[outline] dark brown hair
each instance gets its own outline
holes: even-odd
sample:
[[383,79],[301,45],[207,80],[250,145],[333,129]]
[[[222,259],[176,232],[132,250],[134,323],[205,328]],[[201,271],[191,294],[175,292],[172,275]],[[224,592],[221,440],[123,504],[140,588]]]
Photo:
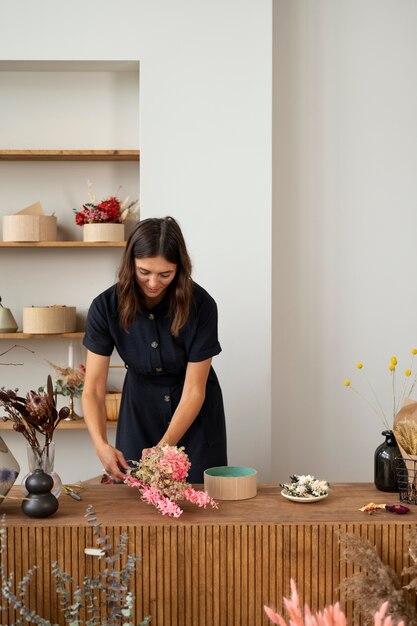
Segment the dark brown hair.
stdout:
[[177,271],[174,279],[167,288],[169,296],[169,316],[172,321],[171,326],[171,331],[174,336],[178,336],[179,331],[188,319],[191,301],[192,285],[191,275],[192,265],[180,227],[173,217],[162,218],[150,218],[139,222],[130,235],[127,241],[119,272],[117,289],[118,299],[118,306],[122,328],[125,330],[136,318],[137,314],[143,310],[145,304],[144,297],[137,283],[134,260],[138,259],[161,256],[167,261],[177,265]]

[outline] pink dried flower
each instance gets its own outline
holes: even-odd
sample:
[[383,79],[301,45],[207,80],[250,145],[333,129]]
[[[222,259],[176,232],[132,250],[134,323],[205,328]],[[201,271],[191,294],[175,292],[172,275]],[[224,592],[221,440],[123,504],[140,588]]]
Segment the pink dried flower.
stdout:
[[[290,618],[289,622],[290,626],[346,626],[346,617],[339,604],[331,605],[313,615],[308,605],[305,605],[303,614],[299,605],[299,599],[295,582],[292,578],[291,581],[291,598],[284,598],[284,604]],[[388,602],[384,602],[379,609],[374,615],[374,626],[394,626],[392,618],[386,615],[388,608]],[[272,623],[282,626],[289,626],[284,618],[269,607],[264,606],[264,611]],[[396,626],[404,626],[404,622],[400,621]]]
[[129,485],[138,489],[143,500],[154,506],[164,515],[179,517],[183,512],[176,502],[182,499],[204,508],[208,505],[217,508],[217,504],[206,492],[194,490],[192,486],[185,481],[191,464],[183,447],[171,446],[164,444],[153,447],[149,454],[139,461],[133,461],[135,467],[129,470],[124,482]]

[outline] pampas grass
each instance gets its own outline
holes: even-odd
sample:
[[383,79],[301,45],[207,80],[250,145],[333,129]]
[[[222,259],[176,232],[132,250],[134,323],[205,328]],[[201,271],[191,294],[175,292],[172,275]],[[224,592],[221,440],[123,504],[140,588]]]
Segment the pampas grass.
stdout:
[[407,575],[415,576],[407,587],[403,587],[401,580],[392,569],[382,561],[378,555],[374,546],[368,541],[349,533],[339,531],[339,539],[344,548],[343,555],[346,561],[360,567],[360,571],[355,573],[349,578],[342,582],[341,589],[354,604],[354,616],[356,620],[362,615],[365,624],[371,624],[375,613],[384,602],[388,602],[388,612],[394,621],[403,621],[409,626],[417,626],[417,613],[414,599],[407,590],[417,588],[417,531],[409,534],[409,553],[415,565],[403,570],[401,577]]

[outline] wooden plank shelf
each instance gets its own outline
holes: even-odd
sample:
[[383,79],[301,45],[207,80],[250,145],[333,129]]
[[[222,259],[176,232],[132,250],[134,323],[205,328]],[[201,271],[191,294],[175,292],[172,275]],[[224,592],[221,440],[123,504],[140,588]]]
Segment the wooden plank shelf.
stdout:
[[0,150],[0,160],[9,161],[34,161],[32,160],[41,161],[139,161],[140,157],[140,150]]
[[[59,423],[57,427],[58,429],[73,430],[87,429],[86,423],[82,418],[77,420],[64,420]],[[0,416],[0,430],[13,430],[13,422],[9,421],[2,421]],[[106,424],[108,429],[115,429],[117,426],[117,420],[108,420]]]
[[0,248],[121,248],[125,247],[126,243],[125,241],[113,242],[95,242],[73,241],[62,241],[40,242],[6,242],[2,241],[0,244]]
[[52,334],[35,334],[19,332],[9,333],[0,333],[0,339],[13,339],[17,340],[28,339],[49,339],[53,340],[58,339],[81,339],[85,336],[83,331],[75,331],[77,332],[72,332]]

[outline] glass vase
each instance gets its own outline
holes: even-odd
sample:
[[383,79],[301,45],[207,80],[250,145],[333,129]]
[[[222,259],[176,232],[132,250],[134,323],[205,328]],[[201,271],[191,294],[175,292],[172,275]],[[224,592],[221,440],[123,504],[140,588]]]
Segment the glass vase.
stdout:
[[392,430],[386,430],[381,433],[385,437],[385,441],[376,448],[374,456],[374,482],[377,489],[387,492],[398,492],[399,489],[397,477],[398,459],[401,459],[401,453]]
[[34,473],[36,469],[41,469],[52,477],[53,481],[53,486],[51,492],[57,499],[60,495],[62,490],[62,482],[60,477],[54,470],[55,445],[54,441],[36,449],[28,444],[26,445],[29,473],[23,478],[22,483],[24,485],[27,478]]

